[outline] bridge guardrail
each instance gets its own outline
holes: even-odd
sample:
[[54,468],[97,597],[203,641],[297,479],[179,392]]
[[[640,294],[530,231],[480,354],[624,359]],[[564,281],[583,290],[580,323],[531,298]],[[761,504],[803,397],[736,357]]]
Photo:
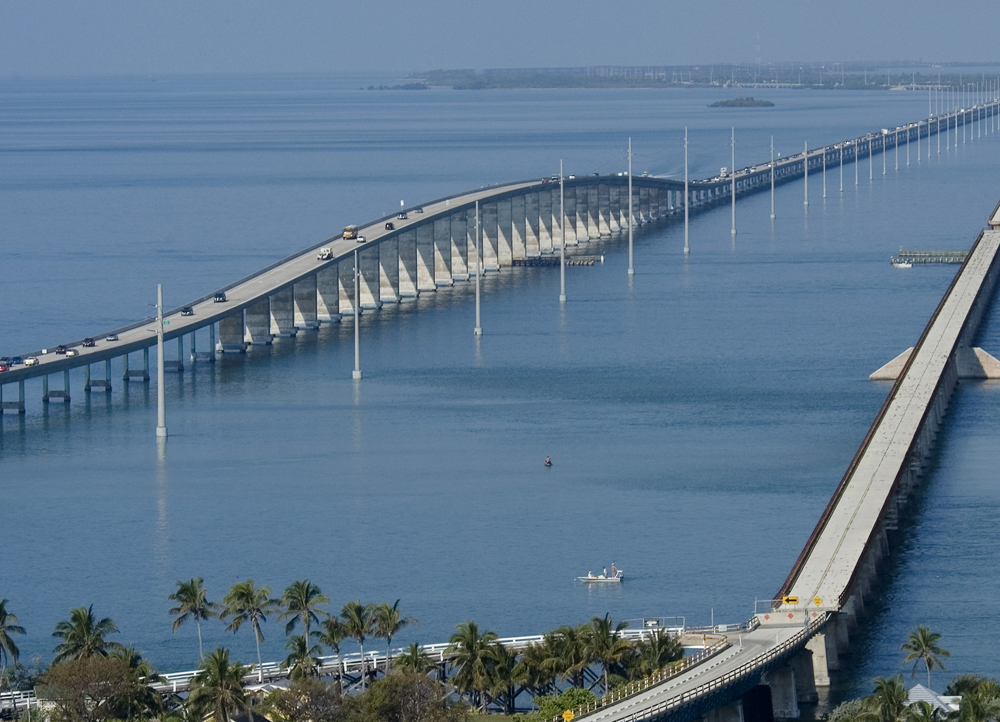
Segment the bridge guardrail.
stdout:
[[[825,613],[783,643],[722,676],[705,683],[690,691],[656,704],[634,713],[630,717],[630,721],[635,722],[659,716],[669,711],[680,707],[726,686],[747,675],[767,666],[802,644],[825,624],[829,617],[829,613]],[[551,722],[558,722],[562,718],[556,717]]]

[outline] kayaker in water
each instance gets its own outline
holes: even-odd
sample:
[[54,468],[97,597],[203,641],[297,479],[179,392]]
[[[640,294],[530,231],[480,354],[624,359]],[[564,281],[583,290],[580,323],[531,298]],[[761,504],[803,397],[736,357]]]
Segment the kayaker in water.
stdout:
[[547,456],[544,463],[546,467],[551,467],[552,465],[551,459],[548,457]]

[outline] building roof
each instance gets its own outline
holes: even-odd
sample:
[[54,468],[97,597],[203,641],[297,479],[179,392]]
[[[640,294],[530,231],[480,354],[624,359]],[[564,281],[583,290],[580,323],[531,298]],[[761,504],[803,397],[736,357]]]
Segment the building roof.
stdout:
[[947,696],[939,695],[932,690],[922,685],[918,684],[909,690],[909,703],[912,704],[921,701],[925,701],[933,706],[946,712],[957,711],[961,700],[961,696]]

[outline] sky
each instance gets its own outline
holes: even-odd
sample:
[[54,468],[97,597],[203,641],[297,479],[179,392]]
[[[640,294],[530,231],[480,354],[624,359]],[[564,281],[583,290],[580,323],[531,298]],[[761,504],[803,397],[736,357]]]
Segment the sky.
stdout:
[[0,77],[249,73],[403,73],[441,68],[549,67],[599,65],[663,65],[766,61],[827,61],[893,59],[985,62],[1000,60],[994,40],[1000,17],[999,0],[956,0],[946,3],[919,0],[689,0],[426,0],[419,2],[396,0],[280,0],[0,0]]

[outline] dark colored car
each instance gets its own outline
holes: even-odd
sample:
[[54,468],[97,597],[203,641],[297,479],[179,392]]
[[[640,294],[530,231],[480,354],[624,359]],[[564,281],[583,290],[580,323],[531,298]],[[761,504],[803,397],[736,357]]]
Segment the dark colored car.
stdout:
[[415,208],[413,212],[418,214],[422,214],[424,212],[423,209],[424,208]]
[[183,307],[181,310],[181,315],[184,316],[193,316],[194,312],[192,308],[190,307]]
[[96,345],[95,338],[88,337],[83,340],[82,347],[95,347]]
[[387,222],[385,225],[385,230],[394,230],[394,224],[391,222]]
[[219,292],[214,295],[213,301],[216,303],[225,302],[228,300],[224,292]]
[[67,351],[67,346],[63,345],[58,345],[55,350],[55,353],[59,355],[65,355]]
[[15,365],[19,365],[23,364],[23,361],[21,357],[17,356],[10,358],[10,364],[11,366]]
[[6,356],[2,356],[4,357],[0,357],[0,363],[7,364],[9,365],[11,363],[11,359]]

